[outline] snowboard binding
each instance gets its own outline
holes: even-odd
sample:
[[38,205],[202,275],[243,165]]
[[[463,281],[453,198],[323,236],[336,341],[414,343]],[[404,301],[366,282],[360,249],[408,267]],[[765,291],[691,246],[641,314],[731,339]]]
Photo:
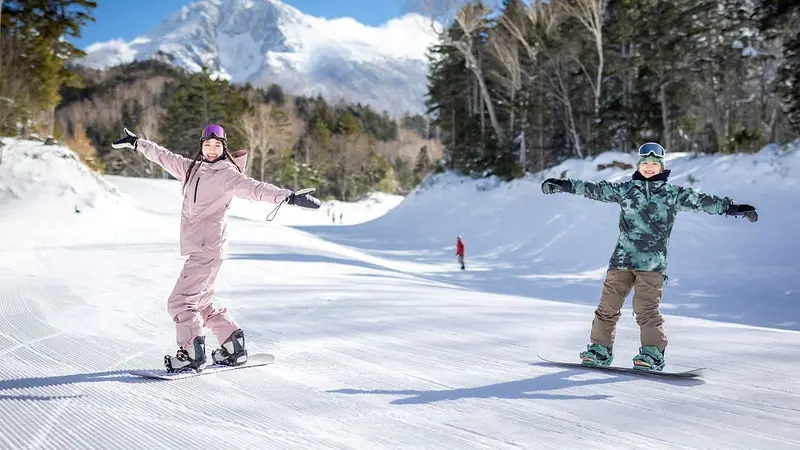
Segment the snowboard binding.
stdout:
[[194,339],[192,346],[187,349],[180,347],[175,356],[169,355],[164,355],[164,365],[168,373],[176,373],[193,371],[199,373],[204,369],[207,363],[205,351],[205,336],[199,336]]
[[212,351],[212,361],[217,364],[232,366],[237,366],[245,364],[248,358],[248,354],[245,348],[245,338],[242,330],[238,328],[221,346],[221,347]]

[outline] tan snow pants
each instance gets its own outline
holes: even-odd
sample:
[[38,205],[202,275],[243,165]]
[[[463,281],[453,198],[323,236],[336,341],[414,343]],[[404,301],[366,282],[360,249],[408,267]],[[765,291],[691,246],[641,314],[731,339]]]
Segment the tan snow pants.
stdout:
[[640,341],[642,346],[656,346],[663,352],[667,345],[668,341],[663,329],[663,319],[659,311],[659,306],[663,291],[663,277],[662,273],[633,270],[617,270],[613,269],[608,271],[603,287],[600,301],[593,320],[590,338],[592,344],[601,344],[610,347],[615,343],[616,325],[621,315],[621,310],[628,294],[634,289],[632,304],[637,323],[640,328]]

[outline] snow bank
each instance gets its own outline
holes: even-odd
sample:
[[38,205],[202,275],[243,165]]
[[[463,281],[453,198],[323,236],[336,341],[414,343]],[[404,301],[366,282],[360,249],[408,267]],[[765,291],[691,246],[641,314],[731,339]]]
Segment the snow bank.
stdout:
[[[504,183],[496,179],[475,180],[450,173],[433,176],[385,216],[351,230],[316,230],[330,239],[370,248],[374,252],[413,260],[440,263],[438,277],[482,290],[595,305],[618,232],[619,207],[565,194],[543,196],[539,185],[544,178],[565,176],[587,180],[628,180],[634,171],[613,165],[598,171],[598,166],[616,162],[633,166],[636,156],[610,151],[591,159],[568,161],[527,178]],[[757,206],[760,218],[759,222],[697,213],[682,213],[676,222],[671,239],[668,273],[670,278],[665,290],[664,307],[669,313],[800,330],[800,246],[792,231],[800,228],[799,196],[800,140],[784,150],[773,144],[752,155],[709,155],[669,154],[666,168],[672,169],[671,182]],[[454,256],[456,236],[462,234],[466,243],[467,273],[458,272]]]
[[65,211],[72,214],[75,209],[84,210],[91,208],[99,208],[120,203],[121,197],[117,188],[108,182],[101,176],[89,169],[80,159],[77,153],[62,145],[46,145],[38,141],[3,138],[2,161],[0,165],[0,203],[5,208],[28,206],[37,210],[50,209],[52,214]]
[[[11,208],[28,208],[34,215],[53,216],[60,213],[71,216],[76,210],[82,213],[101,208],[113,207],[152,213],[167,214],[180,212],[182,198],[180,181],[174,180],[134,178],[100,175],[88,168],[80,159],[79,155],[63,145],[45,145],[39,141],[2,138],[4,145],[2,163],[0,167],[0,203],[7,212]],[[273,223],[285,225],[352,225],[372,220],[384,214],[402,201],[403,196],[381,193],[375,193],[358,202],[327,201],[319,211],[310,211],[282,206]],[[263,221],[276,205],[235,198],[231,206],[230,216]]]
[[[277,205],[264,202],[251,201],[234,197],[229,212],[229,217],[263,221],[269,216],[273,218],[272,223],[283,225],[350,225],[363,223],[381,216],[402,202],[403,196],[381,193],[374,193],[364,199],[354,202],[346,202],[335,200],[324,202],[319,210],[305,210],[284,205],[275,214],[270,215]],[[106,178],[125,192],[136,193],[130,197],[133,204],[144,210],[164,214],[179,213],[182,200],[180,182],[176,180],[136,178],[132,177],[109,176]]]

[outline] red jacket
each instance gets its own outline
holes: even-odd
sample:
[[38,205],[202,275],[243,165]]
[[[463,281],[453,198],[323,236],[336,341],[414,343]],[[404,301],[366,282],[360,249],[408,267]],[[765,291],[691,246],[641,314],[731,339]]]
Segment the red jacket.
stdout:
[[459,256],[464,256],[464,245],[462,240],[458,240],[457,243],[456,255]]

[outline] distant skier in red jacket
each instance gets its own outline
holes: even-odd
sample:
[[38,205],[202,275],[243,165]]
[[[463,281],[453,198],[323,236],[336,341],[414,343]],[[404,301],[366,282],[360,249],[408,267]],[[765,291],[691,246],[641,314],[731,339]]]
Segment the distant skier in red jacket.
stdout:
[[458,258],[458,261],[461,267],[461,270],[465,270],[464,259],[464,243],[461,236],[458,236],[457,240],[456,249],[456,254]]

